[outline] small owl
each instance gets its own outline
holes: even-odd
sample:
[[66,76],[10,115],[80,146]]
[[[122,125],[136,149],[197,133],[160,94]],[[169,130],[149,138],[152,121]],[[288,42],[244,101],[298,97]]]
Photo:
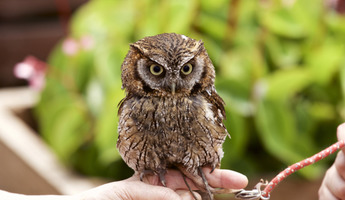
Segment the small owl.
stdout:
[[142,177],[149,173],[158,175],[163,185],[165,185],[164,176],[168,168],[174,168],[179,170],[187,177],[191,179],[200,190],[208,193],[211,200],[216,190],[208,185],[201,168],[207,165],[213,169],[220,167],[220,162],[223,155],[222,145],[228,133],[223,123],[225,117],[224,102],[216,92],[214,84],[215,74],[214,67],[201,41],[197,41],[186,36],[173,33],[165,33],[158,35],[144,38],[130,45],[130,49],[121,67],[123,88],[126,92],[126,97],[119,103],[119,118],[117,147],[124,161]]

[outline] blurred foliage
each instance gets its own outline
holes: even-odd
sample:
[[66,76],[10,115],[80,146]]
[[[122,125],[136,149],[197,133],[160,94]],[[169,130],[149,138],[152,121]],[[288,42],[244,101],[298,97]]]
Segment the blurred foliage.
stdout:
[[[310,156],[336,141],[336,126],[345,119],[345,41],[345,18],[325,6],[324,2],[320,0],[289,1],[269,0],[254,1],[250,0],[213,0],[189,0],[160,1],[152,0],[94,0],[86,4],[73,16],[69,38],[75,39],[78,49],[73,55],[63,52],[62,41],[52,53],[49,61],[50,67],[45,88],[36,110],[43,136],[64,162],[82,173],[119,179],[132,174],[125,167],[116,149],[117,129],[117,104],[125,95],[121,89],[120,66],[129,48],[129,44],[147,36],[167,32],[174,32],[187,35],[192,38],[203,40],[217,71],[216,88],[226,103],[227,118],[226,125],[233,138],[224,144],[225,156],[222,162],[222,167],[236,170],[249,175],[264,173],[275,173],[293,163]],[[327,161],[300,171],[306,178],[316,178],[321,176]],[[81,40],[86,37],[92,42],[91,48],[82,48]]]

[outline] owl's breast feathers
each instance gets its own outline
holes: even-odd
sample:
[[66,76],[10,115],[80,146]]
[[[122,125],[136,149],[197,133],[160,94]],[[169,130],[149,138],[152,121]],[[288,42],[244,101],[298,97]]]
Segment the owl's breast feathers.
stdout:
[[222,156],[223,156],[222,145],[228,132],[222,122],[225,117],[223,100],[214,92],[210,95],[199,95],[177,98],[173,96],[161,97],[143,97],[127,96],[121,103],[119,111],[120,119],[118,129],[119,134],[117,146],[121,155],[126,163],[136,171],[149,170],[157,171],[157,170],[176,165],[183,165],[189,171],[195,173],[198,166],[204,166],[219,167]]

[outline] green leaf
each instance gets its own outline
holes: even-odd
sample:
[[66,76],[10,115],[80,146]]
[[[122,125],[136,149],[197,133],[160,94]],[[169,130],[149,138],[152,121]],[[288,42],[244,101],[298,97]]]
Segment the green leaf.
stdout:
[[263,94],[258,95],[260,96],[263,95],[267,98],[277,100],[286,99],[297,93],[301,91],[306,87],[312,82],[312,78],[309,71],[301,67],[289,70],[281,70],[271,74],[258,83],[256,89],[262,91]]
[[94,70],[98,80],[100,81],[102,86],[106,90],[108,90],[115,87],[121,87],[121,63],[124,56],[119,53],[121,51],[114,50],[114,47],[121,49],[129,49],[128,45],[118,45],[120,44],[115,45],[103,44],[105,45],[101,48],[97,49],[95,52],[95,57]]
[[[269,152],[276,157],[285,164],[290,165],[294,163],[302,160],[312,155],[316,152],[315,148],[312,141],[308,141],[306,136],[301,136],[301,135],[296,127],[296,122],[294,122],[294,117],[290,109],[285,102],[274,101],[268,100],[264,100],[259,103],[258,108],[257,114],[255,117],[257,127],[259,131],[261,141],[262,141]],[[318,177],[323,169],[323,167],[318,165],[309,166],[308,170],[299,171],[310,179],[314,179]],[[302,135],[306,135],[306,133],[302,134]]]
[[302,52],[300,49],[300,44],[287,40],[282,40],[272,35],[267,35],[266,42],[266,46],[272,60],[275,65],[276,66],[280,68],[291,68],[297,65],[300,61],[302,56]]
[[329,28],[335,35],[335,36],[339,37],[340,41],[342,39],[344,39],[345,33],[345,18],[343,17],[338,17],[340,16],[336,13],[329,13],[329,14],[325,16],[325,21],[328,26],[327,28]]
[[316,102],[312,104],[309,110],[310,110],[310,115],[314,118],[318,120],[335,120],[336,118],[336,114],[333,106],[329,104],[321,102]]
[[119,88],[118,89],[110,92],[105,96],[105,100],[101,109],[101,113],[95,126],[95,130],[97,133],[95,136],[95,143],[100,152],[99,159],[104,166],[108,165],[116,160],[122,159],[116,149],[116,143],[118,135],[117,132],[117,127],[118,119],[117,112],[118,108],[117,106],[118,104],[124,96],[124,92]]
[[224,39],[226,35],[226,21],[212,15],[207,14],[205,13],[201,13],[200,16],[198,23],[198,24],[200,27],[200,29],[212,37],[212,38],[220,41]]
[[343,97],[345,100],[345,62],[344,60],[340,71],[340,79],[342,91]]
[[340,66],[343,61],[344,53],[344,46],[339,45],[337,42],[330,40],[326,40],[320,47],[313,50],[307,55],[306,61],[307,65],[310,70],[311,74],[310,74],[313,78],[313,80],[319,84],[323,84],[323,85],[327,84],[331,81],[333,77],[338,71]]
[[90,129],[91,122],[86,119],[85,113],[81,110],[79,106],[74,104],[68,104],[70,105],[65,105],[63,109],[59,112],[54,114],[57,115],[55,119],[54,123],[51,127],[49,137],[49,142],[58,154],[61,157],[65,160],[75,151],[76,151],[83,142],[86,135],[84,134],[88,134],[88,130]]
[[73,35],[80,37],[80,36],[89,35],[96,39],[96,45],[100,42],[108,43],[110,38],[114,39],[119,38],[119,39],[130,36],[133,31],[135,24],[136,11],[135,10],[137,1],[129,0],[127,1],[91,1],[83,6],[73,17],[72,22],[72,27],[71,27]]
[[253,106],[251,102],[249,101],[250,89],[243,85],[235,81],[227,80],[223,80],[222,82],[218,81],[216,85],[217,85],[217,90],[222,98],[223,98],[227,105],[230,105],[231,109],[232,109],[244,116],[249,116],[253,114]]
[[227,7],[225,6],[230,3],[228,2],[230,1],[224,0],[218,0],[210,1],[206,0],[202,0],[200,1],[201,5],[203,11],[204,10],[209,13],[216,12],[220,13],[219,12],[219,10],[221,10]]
[[296,20],[292,14],[291,10],[282,8],[270,11],[268,10],[263,10],[260,14],[260,18],[259,18],[262,25],[272,32],[279,35],[290,38],[297,39],[303,38],[307,36],[309,34],[308,33],[304,26],[297,19]]
[[161,13],[162,16],[167,15],[168,19],[165,21],[161,21],[163,28],[164,26],[164,31],[162,32],[169,32],[167,33],[173,32],[183,34],[187,34],[190,26],[193,23],[194,17],[197,13],[197,11],[198,1],[194,0],[187,1],[183,0],[176,0],[172,1],[165,1],[166,4],[168,4],[168,8],[167,13]]
[[223,146],[223,151],[225,152],[224,157],[222,161],[223,165],[223,167],[228,168],[232,167],[230,166],[234,164],[235,164],[236,160],[240,159],[243,157],[246,150],[249,137],[248,134],[248,127],[246,126],[246,122],[245,118],[239,113],[235,111],[237,110],[232,109],[230,105],[229,105],[227,106],[226,107],[226,113],[227,119],[225,122],[225,127],[226,125],[228,131],[231,136],[231,140],[227,141]]

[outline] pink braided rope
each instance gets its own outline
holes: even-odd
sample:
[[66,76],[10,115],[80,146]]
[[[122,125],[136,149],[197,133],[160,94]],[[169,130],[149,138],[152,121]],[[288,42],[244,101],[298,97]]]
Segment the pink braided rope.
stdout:
[[293,173],[297,171],[322,159],[337,151],[345,146],[345,140],[341,140],[320,152],[306,159],[292,165],[287,168],[283,171],[279,173],[276,177],[272,179],[261,193],[261,199],[269,199],[270,194],[273,189],[283,180],[288,176]]

